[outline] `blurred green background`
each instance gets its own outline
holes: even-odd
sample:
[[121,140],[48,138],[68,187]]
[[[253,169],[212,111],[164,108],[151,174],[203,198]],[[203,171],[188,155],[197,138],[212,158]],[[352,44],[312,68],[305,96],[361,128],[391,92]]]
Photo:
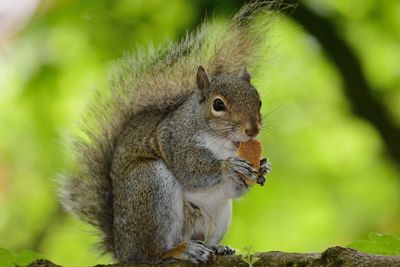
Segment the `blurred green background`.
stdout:
[[[242,199],[235,202],[232,223],[223,242],[239,249],[251,245],[258,251],[277,250],[302,252],[321,251],[329,246],[347,244],[355,240],[365,238],[370,231],[400,235],[400,161],[395,149],[399,147],[400,104],[400,1],[393,0],[321,1],[301,1],[300,8],[308,10],[333,27],[329,30],[321,23],[321,32],[333,34],[346,44],[360,65],[367,84],[368,93],[384,110],[385,118],[380,118],[375,106],[368,106],[368,101],[361,105],[367,112],[355,112],[354,101],[345,93],[346,79],[353,79],[358,73],[342,72],[331,55],[331,51],[339,51],[344,47],[332,45],[329,50],[320,40],[320,36],[308,32],[295,12],[277,18],[272,28],[268,55],[261,59],[260,74],[252,80],[262,95],[266,127],[260,137],[264,145],[264,155],[269,157],[274,168],[265,187],[256,187]],[[145,47],[150,43],[159,44],[168,39],[179,40],[186,30],[195,28],[205,16],[224,20],[238,8],[242,1],[126,0],[68,0],[26,1],[22,4],[7,0],[1,0],[3,16],[0,21],[0,76],[0,246],[13,250],[30,249],[41,253],[54,262],[65,265],[89,265],[110,261],[110,257],[101,257],[90,247],[95,237],[91,228],[61,211],[56,199],[55,176],[71,163],[64,136],[76,131],[78,122],[90,101],[94,91],[107,86],[107,73],[112,63],[132,48]],[[382,135],[380,122],[386,119],[392,127]],[[13,13],[6,10],[12,5],[20,6]],[[6,27],[6,19],[14,21],[13,27]],[[352,85],[348,90],[359,88],[356,80]]]

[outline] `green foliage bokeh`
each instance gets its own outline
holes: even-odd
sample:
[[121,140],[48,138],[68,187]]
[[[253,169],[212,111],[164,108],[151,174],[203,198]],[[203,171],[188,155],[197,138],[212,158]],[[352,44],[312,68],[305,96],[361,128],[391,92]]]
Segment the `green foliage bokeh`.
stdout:
[[[64,137],[76,131],[77,124],[96,90],[107,87],[107,72],[111,63],[133,48],[151,43],[160,44],[168,38],[178,40],[187,29],[195,26],[203,12],[200,3],[207,5],[207,1],[160,0],[138,1],[123,0],[59,1],[43,1],[30,22],[16,37],[2,45],[0,52],[0,246],[14,250],[31,249],[39,252],[54,262],[65,265],[91,265],[112,260],[100,257],[90,248],[95,237],[92,229],[76,219],[62,213],[56,199],[55,176],[71,164]],[[232,224],[223,242],[237,248],[251,245],[257,250],[320,251],[331,245],[345,245],[372,232],[400,234],[400,174],[385,153],[384,146],[375,128],[353,114],[346,98],[342,93],[341,77],[314,37],[307,34],[299,25],[282,16],[274,24],[268,45],[269,51],[253,80],[263,98],[264,128],[260,138],[264,145],[264,155],[272,161],[273,170],[265,187],[256,187],[242,199],[235,202]],[[329,16],[340,34],[354,49],[362,62],[363,70],[397,123],[400,124],[400,15],[400,1],[342,1],[326,0],[322,1],[306,1],[311,7]],[[229,1],[220,1],[220,8],[215,12],[225,15],[234,10]]]

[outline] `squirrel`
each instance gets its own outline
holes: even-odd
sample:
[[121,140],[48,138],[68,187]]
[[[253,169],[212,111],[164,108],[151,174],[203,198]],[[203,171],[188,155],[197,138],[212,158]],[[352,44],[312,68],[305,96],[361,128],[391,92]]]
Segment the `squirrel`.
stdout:
[[60,185],[60,199],[64,208],[98,229],[102,238],[100,244],[102,251],[111,253],[119,262],[140,263],[156,263],[180,260],[186,260],[196,263],[209,261],[216,255],[234,254],[234,249],[219,244],[230,223],[233,199],[241,197],[250,188],[243,180],[243,176],[255,180],[269,173],[270,165],[268,160],[262,158],[259,173],[250,164],[236,155],[238,145],[256,137],[259,133],[262,121],[260,95],[251,83],[251,78],[246,68],[255,62],[265,39],[265,32],[252,26],[252,22],[260,11],[271,10],[277,3],[273,1],[255,1],[243,6],[233,18],[217,33],[209,31],[204,24],[196,33],[187,35],[179,44],[170,43],[158,49],[152,49],[146,54],[128,55],[120,62],[117,75],[112,77],[110,85],[111,93],[102,95],[95,103],[90,116],[82,128],[84,134],[75,138],[76,169],[62,175]]

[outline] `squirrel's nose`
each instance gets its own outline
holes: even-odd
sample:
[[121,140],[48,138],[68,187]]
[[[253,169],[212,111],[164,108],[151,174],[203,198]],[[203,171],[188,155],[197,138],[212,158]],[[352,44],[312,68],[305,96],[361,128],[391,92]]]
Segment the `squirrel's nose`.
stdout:
[[245,132],[248,136],[253,137],[254,137],[259,133],[260,129],[260,125],[256,122],[250,122],[252,123],[247,123],[245,127]]

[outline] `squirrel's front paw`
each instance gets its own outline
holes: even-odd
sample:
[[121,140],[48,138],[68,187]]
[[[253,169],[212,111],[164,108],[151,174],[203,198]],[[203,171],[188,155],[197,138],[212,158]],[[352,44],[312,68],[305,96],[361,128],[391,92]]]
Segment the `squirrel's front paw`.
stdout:
[[271,169],[271,165],[268,159],[266,158],[262,158],[260,161],[260,168],[258,174],[257,183],[261,185],[262,186],[265,184],[266,180],[266,179],[264,176],[270,173]]
[[248,179],[256,181],[257,179],[257,172],[252,166],[249,162],[238,157],[230,157],[224,161],[223,164],[223,171],[225,175],[231,178],[236,182],[242,185],[246,185],[245,180],[244,182],[244,177]]

